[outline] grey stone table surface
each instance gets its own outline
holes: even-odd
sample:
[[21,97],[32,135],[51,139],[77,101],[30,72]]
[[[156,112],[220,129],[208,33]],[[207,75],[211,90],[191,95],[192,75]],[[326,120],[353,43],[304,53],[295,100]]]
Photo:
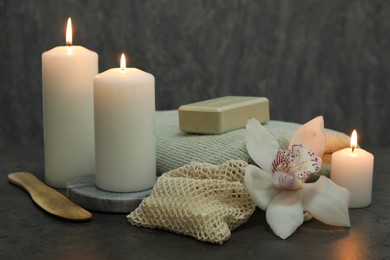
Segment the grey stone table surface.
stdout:
[[258,209],[246,224],[233,231],[230,240],[221,246],[200,242],[194,239],[164,231],[133,227],[127,222],[126,214],[117,214],[98,212],[93,212],[93,219],[89,222],[79,223],[69,222],[49,215],[34,204],[25,191],[7,182],[7,173],[17,171],[30,171],[43,180],[43,152],[41,147],[35,148],[21,148],[0,149],[0,259],[106,259],[110,258],[125,259],[284,259],[390,259],[390,159],[390,149],[371,149],[375,156],[375,163],[372,205],[366,208],[350,210],[351,228],[347,229],[328,226],[315,220],[304,223],[288,240],[281,240],[273,234],[266,222],[264,212]]

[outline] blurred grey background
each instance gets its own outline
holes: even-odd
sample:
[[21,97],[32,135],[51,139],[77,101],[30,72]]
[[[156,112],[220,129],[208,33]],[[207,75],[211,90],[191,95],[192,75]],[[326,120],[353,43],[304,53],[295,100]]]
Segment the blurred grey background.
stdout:
[[360,144],[364,147],[384,147],[390,145],[390,122],[388,112],[390,108],[390,1],[380,0],[299,0],[194,0],[190,1],[176,0],[66,0],[0,0],[0,144],[2,148],[15,147],[43,146],[42,116],[41,53],[65,42],[66,19],[72,16],[74,44],[89,48],[99,54],[99,72],[118,66],[120,54],[124,51],[130,59],[130,65],[152,73],[156,78],[156,106],[158,110],[176,109],[183,104],[228,95],[264,96],[270,99],[271,119],[303,123],[321,113],[325,118],[325,126],[349,134],[354,127],[359,131]]

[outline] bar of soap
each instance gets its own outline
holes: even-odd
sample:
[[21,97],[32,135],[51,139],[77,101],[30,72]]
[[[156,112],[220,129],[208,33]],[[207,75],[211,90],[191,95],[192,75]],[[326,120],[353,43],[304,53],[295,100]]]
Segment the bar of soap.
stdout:
[[179,124],[182,131],[190,133],[211,134],[219,134],[236,129],[245,127],[246,123],[249,118],[256,118],[259,122],[264,123],[269,120],[269,102],[267,98],[263,97],[226,96],[185,105],[179,107]]

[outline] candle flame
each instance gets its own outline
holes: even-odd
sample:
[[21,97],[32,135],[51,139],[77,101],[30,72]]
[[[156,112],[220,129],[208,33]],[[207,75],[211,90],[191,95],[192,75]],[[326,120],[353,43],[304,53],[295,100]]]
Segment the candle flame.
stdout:
[[352,148],[352,152],[357,146],[357,134],[356,130],[353,130],[352,135],[351,133],[350,147]]
[[67,22],[66,37],[66,44],[69,46],[73,45],[72,44],[72,27],[71,18],[69,17]]
[[120,68],[123,70],[127,69],[126,68],[126,59],[124,53],[122,53],[120,61]]

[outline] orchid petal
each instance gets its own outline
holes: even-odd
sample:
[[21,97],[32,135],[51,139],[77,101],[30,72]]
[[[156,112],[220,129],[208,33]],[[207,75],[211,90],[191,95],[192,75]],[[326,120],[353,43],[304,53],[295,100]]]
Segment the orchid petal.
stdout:
[[246,139],[247,141],[246,147],[250,156],[256,163],[259,166],[265,171],[271,173],[271,165],[273,161],[276,157],[279,147],[277,139],[265,128],[254,118],[250,118],[247,123],[246,127],[247,131]]
[[302,190],[297,190],[295,191],[284,191],[277,195],[270,203],[267,209],[266,213],[266,217],[267,221],[274,233],[283,239],[285,239],[291,235],[303,222],[303,216],[302,197],[303,195]]
[[268,173],[253,165],[248,165],[245,170],[244,181],[252,198],[255,202],[257,206],[263,210],[266,210],[271,200],[280,192],[273,184],[272,176]]
[[327,177],[322,176],[314,183],[306,183],[303,188],[303,202],[302,202],[304,209],[308,211],[318,220],[326,224],[340,226],[351,227],[350,222],[348,208],[350,192],[346,189],[337,185]]
[[324,129],[324,121],[322,116],[318,116],[305,124],[299,127],[293,135],[290,140],[289,145],[290,150],[294,144],[300,144],[308,150],[312,150],[321,158],[326,148],[326,137]]

